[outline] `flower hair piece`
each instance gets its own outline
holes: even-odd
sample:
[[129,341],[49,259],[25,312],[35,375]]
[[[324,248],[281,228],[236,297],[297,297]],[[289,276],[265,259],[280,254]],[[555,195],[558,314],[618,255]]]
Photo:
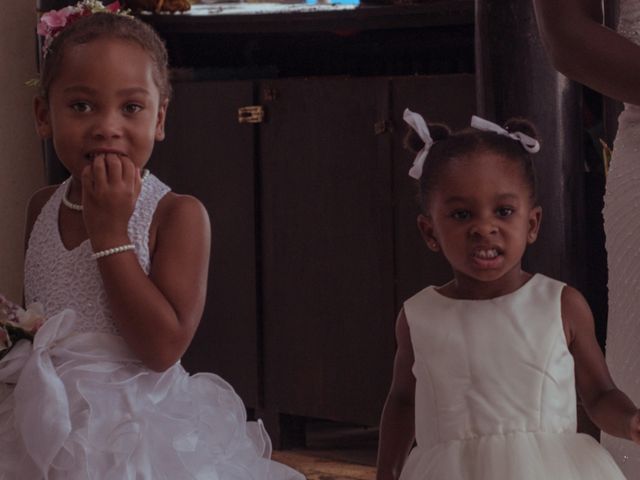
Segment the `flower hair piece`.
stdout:
[[421,179],[424,164],[429,151],[434,142],[431,136],[430,132],[424,119],[421,115],[406,108],[403,114],[403,120],[414,130],[425,145],[417,154],[412,165],[408,175],[417,180]]
[[45,13],[41,16],[37,26],[37,33],[44,38],[42,51],[44,58],[48,54],[51,44],[57,35],[72,23],[81,18],[96,13],[111,13],[124,16],[131,16],[130,10],[121,10],[119,1],[116,1],[106,6],[98,0],[83,0],[72,6],[68,6],[58,10],[52,10]]
[[502,127],[492,122],[474,115],[471,120],[471,127],[483,131],[488,131],[496,133],[500,135],[509,137],[514,140],[518,141],[528,153],[537,153],[540,149],[540,144],[536,139],[522,132],[515,132],[511,133]]

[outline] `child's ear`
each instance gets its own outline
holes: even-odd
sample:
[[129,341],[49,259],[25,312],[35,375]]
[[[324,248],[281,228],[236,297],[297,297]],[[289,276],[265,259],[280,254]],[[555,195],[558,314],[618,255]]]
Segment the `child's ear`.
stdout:
[[440,246],[436,237],[435,234],[431,218],[428,215],[420,214],[417,219],[417,225],[422,237],[426,244],[429,249],[435,252],[440,251]]
[[165,99],[161,101],[158,112],[156,123],[155,140],[160,141],[164,140],[165,136],[165,124],[167,108],[168,108],[169,99],[165,97]]
[[542,208],[539,206],[535,206],[530,210],[529,215],[529,221],[528,223],[529,227],[527,237],[527,241],[529,245],[535,242],[537,238],[540,226],[542,214]]
[[46,99],[39,95],[34,98],[33,106],[36,130],[37,134],[43,139],[52,138],[52,131],[50,119],[50,112],[48,103]]

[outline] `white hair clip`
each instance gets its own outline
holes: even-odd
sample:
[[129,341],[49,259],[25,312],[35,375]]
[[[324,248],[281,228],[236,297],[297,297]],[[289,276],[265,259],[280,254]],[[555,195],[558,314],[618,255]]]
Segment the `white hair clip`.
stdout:
[[413,112],[406,108],[403,114],[403,119],[417,134],[425,144],[423,148],[417,153],[412,166],[408,175],[417,180],[420,180],[422,173],[425,160],[430,149],[434,142],[424,119],[420,114]]
[[537,153],[540,149],[540,145],[537,140],[521,132],[516,132],[510,133],[505,129],[494,123],[474,115],[471,120],[471,127],[484,131],[490,131],[505,136],[509,137],[519,142],[526,151],[530,153]]

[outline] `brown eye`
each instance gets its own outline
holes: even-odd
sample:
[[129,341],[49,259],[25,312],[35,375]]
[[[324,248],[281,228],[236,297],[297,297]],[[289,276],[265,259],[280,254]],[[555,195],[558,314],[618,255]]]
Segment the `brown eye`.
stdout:
[[450,215],[453,219],[461,221],[469,219],[471,216],[470,212],[466,210],[457,210],[453,212]]
[[71,108],[75,111],[79,113],[85,113],[90,111],[91,110],[91,106],[86,102],[76,102],[72,104],[71,103]]
[[142,110],[143,108],[140,104],[131,103],[126,105],[125,105],[123,109],[125,113],[129,114],[133,114],[138,112]]
[[509,207],[499,207],[496,212],[499,217],[507,217],[513,214],[514,210],[513,208]]

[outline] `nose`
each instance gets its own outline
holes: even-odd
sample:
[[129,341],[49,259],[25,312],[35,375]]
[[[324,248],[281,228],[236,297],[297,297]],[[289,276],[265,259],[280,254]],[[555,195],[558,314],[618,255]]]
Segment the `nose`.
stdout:
[[470,227],[469,232],[472,237],[485,237],[494,235],[498,233],[498,228],[492,218],[479,218],[474,221]]
[[119,138],[122,134],[123,120],[120,112],[109,110],[107,110],[94,117],[94,122],[92,126],[92,134],[95,138],[106,139]]

